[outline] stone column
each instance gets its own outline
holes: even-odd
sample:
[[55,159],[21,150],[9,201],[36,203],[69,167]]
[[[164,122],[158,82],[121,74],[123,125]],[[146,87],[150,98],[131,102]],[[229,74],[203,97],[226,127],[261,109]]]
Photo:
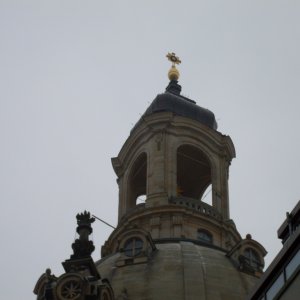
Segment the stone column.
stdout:
[[146,206],[149,207],[166,204],[168,203],[166,187],[165,157],[166,143],[165,135],[161,130],[152,137],[148,144],[149,156],[148,170],[147,179],[147,197]]

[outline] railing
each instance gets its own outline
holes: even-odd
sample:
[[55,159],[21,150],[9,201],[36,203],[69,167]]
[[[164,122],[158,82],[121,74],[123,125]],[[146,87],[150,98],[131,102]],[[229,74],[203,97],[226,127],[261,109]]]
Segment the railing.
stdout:
[[210,205],[208,204],[192,198],[185,197],[179,196],[181,197],[173,197],[169,198],[169,203],[184,206],[197,211],[203,214],[211,216],[219,220],[223,219],[222,218],[221,214],[214,208]]
[[[222,218],[221,214],[214,208],[210,205],[206,203],[196,199],[185,197],[179,196],[181,197],[170,197],[169,199],[169,203],[186,207],[190,209],[195,210],[200,213],[210,216],[218,220],[221,220]],[[120,221],[126,220],[128,216],[134,213],[136,213],[144,210],[145,208],[145,203],[141,203],[132,208],[122,217]]]

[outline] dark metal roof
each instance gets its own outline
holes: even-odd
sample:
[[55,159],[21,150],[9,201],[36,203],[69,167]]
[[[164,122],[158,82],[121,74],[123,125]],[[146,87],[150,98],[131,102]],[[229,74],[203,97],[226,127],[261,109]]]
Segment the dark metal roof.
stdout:
[[[196,105],[196,102],[190,99],[180,95],[181,87],[176,81],[171,81],[166,89],[165,93],[160,94],[155,98],[151,104],[147,109],[141,118],[157,113],[164,112],[171,112],[177,115],[189,118],[195,120],[208,127],[215,130],[217,129],[217,123],[214,114],[209,110]],[[133,129],[137,127],[140,124],[141,120],[139,120]]]
[[195,102],[179,95],[174,94],[169,92],[165,92],[164,94],[159,94],[148,108],[144,114],[145,116],[160,112],[172,112],[177,115],[189,118],[197,121],[213,129],[217,130],[217,125],[214,114],[210,111],[204,108],[197,106]]

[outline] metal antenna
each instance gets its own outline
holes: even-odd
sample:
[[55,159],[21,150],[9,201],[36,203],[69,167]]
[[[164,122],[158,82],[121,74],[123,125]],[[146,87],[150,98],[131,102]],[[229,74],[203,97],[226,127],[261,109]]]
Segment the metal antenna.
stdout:
[[103,223],[112,228],[114,229],[116,228],[103,220],[94,215],[92,215],[92,216]]

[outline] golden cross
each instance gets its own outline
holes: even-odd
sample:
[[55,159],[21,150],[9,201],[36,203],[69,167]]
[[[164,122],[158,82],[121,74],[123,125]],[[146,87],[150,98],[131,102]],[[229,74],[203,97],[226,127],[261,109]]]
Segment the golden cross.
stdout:
[[181,61],[177,55],[176,57],[176,54],[172,52],[173,53],[169,53],[165,56],[169,59],[168,60],[172,62],[172,66],[175,66],[175,64],[180,64],[181,62]]

